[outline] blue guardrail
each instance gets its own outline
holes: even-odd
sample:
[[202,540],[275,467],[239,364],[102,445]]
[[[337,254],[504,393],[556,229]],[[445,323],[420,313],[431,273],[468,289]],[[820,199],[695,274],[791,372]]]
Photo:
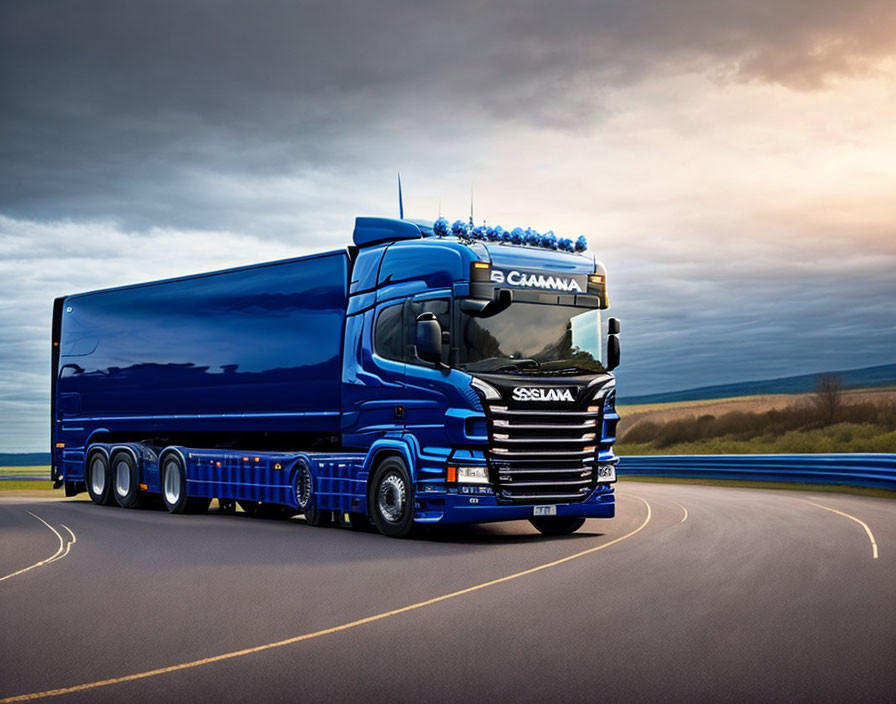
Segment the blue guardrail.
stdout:
[[618,466],[618,476],[645,476],[718,479],[730,480],[836,484],[887,489],[896,491],[896,454],[793,454],[789,455],[728,455],[622,456]]

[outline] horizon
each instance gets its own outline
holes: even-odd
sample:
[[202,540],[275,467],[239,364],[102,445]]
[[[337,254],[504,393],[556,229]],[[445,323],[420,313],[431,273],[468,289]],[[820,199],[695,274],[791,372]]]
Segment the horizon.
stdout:
[[276,1],[247,13],[236,0],[224,0],[212,10],[166,1],[135,7],[104,1],[31,3],[12,0],[0,6],[0,287],[0,451],[40,451],[48,439],[50,319],[53,297],[336,249],[349,244],[355,215],[398,216],[397,171],[402,173],[404,211],[411,217],[466,219],[474,189],[476,221],[588,238],[589,250],[607,266],[610,313],[622,320],[619,388],[635,396],[892,364],[896,347],[896,202],[896,5],[877,0],[805,3],[681,0],[671,3],[448,3],[429,8],[400,0],[384,8],[336,2],[298,4]]

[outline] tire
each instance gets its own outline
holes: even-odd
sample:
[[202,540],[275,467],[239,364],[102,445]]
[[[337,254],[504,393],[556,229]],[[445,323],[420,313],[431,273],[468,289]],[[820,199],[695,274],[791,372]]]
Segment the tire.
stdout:
[[185,468],[181,457],[175,452],[170,452],[163,457],[161,465],[161,479],[162,497],[167,509],[172,513],[179,514],[188,513],[191,506],[187,493]]
[[569,517],[538,517],[529,519],[530,523],[540,532],[545,535],[552,536],[560,536],[572,534],[578,530],[585,522],[585,518]]
[[294,496],[300,512],[304,513],[306,524],[315,527],[330,526],[333,522],[332,511],[322,511],[315,506],[314,485],[311,469],[301,460],[297,465],[293,477],[292,487]]
[[381,534],[395,538],[403,538],[411,535],[414,529],[413,513],[414,495],[409,473],[403,460],[393,456],[382,461],[374,474],[368,504],[374,525]]
[[118,505],[124,508],[138,508],[142,498],[139,492],[139,473],[137,465],[131,453],[125,450],[120,450],[112,455],[110,466],[110,475],[112,483],[114,498]]
[[314,507],[309,507],[304,513],[306,523],[311,526],[316,527],[321,527],[333,525],[333,512],[329,510],[321,510]]
[[113,486],[108,458],[103,451],[95,451],[89,455],[87,464],[85,468],[85,481],[91,500],[98,505],[112,505],[116,503],[113,492]]

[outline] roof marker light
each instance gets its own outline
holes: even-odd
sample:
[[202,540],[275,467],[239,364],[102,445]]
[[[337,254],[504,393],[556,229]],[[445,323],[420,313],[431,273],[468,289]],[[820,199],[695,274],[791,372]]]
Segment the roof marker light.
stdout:
[[545,247],[553,250],[557,249],[557,239],[553,233],[551,233],[544,238],[543,245]]
[[435,222],[433,226],[433,231],[436,236],[440,237],[444,237],[450,234],[450,226],[446,218],[440,217]]
[[451,230],[454,235],[458,237],[464,238],[469,236],[469,227],[468,223],[458,219],[451,226]]
[[514,244],[522,244],[524,240],[525,236],[525,231],[521,227],[517,227],[512,230],[510,237],[510,241]]
[[587,239],[583,236],[579,236],[575,243],[575,248],[576,252],[584,252],[587,248]]

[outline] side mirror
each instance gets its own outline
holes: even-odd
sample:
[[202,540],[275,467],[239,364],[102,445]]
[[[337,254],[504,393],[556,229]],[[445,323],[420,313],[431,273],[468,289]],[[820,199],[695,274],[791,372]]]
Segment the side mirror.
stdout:
[[493,299],[466,299],[462,300],[460,306],[462,311],[473,317],[483,318],[490,317],[507,309],[513,303],[513,291],[510,289],[496,289]]
[[620,344],[617,334],[611,334],[608,336],[607,347],[607,362],[606,367],[607,371],[611,371],[620,365]]
[[608,319],[608,334],[618,335],[620,332],[620,322],[618,318],[612,317]]
[[416,320],[416,333],[415,340],[417,357],[425,361],[436,364],[441,364],[442,331],[436,315],[428,311],[419,315]]

